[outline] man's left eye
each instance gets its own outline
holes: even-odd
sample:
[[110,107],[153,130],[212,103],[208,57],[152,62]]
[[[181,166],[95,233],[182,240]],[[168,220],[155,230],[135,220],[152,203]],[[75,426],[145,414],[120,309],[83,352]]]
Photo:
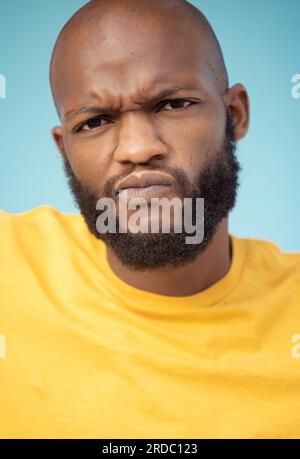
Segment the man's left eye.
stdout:
[[[186,103],[192,105],[196,103],[196,102],[185,99],[172,99],[165,101],[161,104],[160,109],[161,107],[165,107],[168,105],[173,105],[172,109],[181,108],[186,108],[181,106]],[[168,108],[167,110],[169,110]]]

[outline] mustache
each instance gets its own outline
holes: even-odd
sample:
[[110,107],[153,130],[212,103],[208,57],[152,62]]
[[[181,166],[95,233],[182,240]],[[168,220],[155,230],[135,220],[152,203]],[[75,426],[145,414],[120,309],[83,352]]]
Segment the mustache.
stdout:
[[[69,162],[66,157],[63,157],[63,169],[68,182],[71,189],[85,194],[85,198],[95,201],[102,198],[106,197],[114,199],[115,195],[114,189],[117,183],[133,173],[132,171],[112,176],[107,179],[97,193],[95,192],[88,191],[87,187],[83,185],[74,172]],[[163,172],[169,171],[167,172],[173,179],[177,189],[181,192],[182,197],[189,197],[191,194],[191,190],[195,188],[184,172],[179,168],[172,169],[164,169]],[[163,170],[152,167],[143,168],[143,172],[150,169],[157,172],[161,172]]]

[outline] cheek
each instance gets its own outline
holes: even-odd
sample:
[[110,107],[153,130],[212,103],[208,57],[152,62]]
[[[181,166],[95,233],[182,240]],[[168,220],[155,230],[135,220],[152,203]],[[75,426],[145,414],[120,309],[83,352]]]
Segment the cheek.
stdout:
[[174,154],[174,162],[171,164],[183,169],[189,177],[196,177],[205,161],[215,155],[219,148],[221,148],[224,139],[225,125],[225,121],[224,109],[221,104],[210,102],[206,102],[190,115],[180,122],[169,120],[169,126],[164,125],[162,136],[169,145]]
[[78,180],[92,192],[99,192],[99,188],[102,188],[105,180],[108,168],[107,160],[105,161],[107,155],[101,154],[101,150],[103,150],[103,146],[99,145],[99,140],[94,139],[76,140],[77,139],[71,141],[67,139],[65,143],[66,154],[72,169]]

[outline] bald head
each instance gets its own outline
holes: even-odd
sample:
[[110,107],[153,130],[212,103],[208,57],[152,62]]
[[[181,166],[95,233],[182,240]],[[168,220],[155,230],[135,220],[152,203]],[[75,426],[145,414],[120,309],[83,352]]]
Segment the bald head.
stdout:
[[[152,29],[155,34],[155,29],[163,32],[168,29],[172,33],[164,34],[170,48],[179,36],[182,43],[186,40],[186,53],[195,52],[195,46],[199,51],[199,55],[213,76],[217,90],[222,96],[228,88],[228,76],[221,49],[215,33],[204,15],[196,7],[184,0],[131,0],[91,0],[76,12],[63,27],[56,41],[52,54],[50,66],[50,83],[53,97],[59,116],[61,116],[62,99],[67,85],[72,83],[72,71],[77,66],[76,62],[84,63],[88,66],[90,57],[95,55],[95,44],[105,46],[115,55],[111,37],[114,29],[109,27],[110,20],[117,24],[125,18],[128,31],[128,41],[132,31],[136,30],[137,20],[141,26],[139,35],[135,34],[135,42],[146,40],[146,32],[151,34]],[[99,67],[101,65],[103,53],[99,52],[98,59]],[[77,56],[81,55],[80,59],[70,59],[70,55]],[[105,52],[104,66],[107,59]]]

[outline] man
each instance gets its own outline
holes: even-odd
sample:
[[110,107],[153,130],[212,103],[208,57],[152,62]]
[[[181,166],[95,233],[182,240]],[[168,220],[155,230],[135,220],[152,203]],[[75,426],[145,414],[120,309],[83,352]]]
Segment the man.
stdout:
[[[0,363],[1,420],[0,433],[3,438],[287,438],[300,437],[298,335],[300,331],[300,253],[284,253],[272,242],[238,237],[228,233],[228,215],[235,205],[240,166],[235,155],[236,143],[246,135],[249,124],[249,102],[246,88],[240,82],[229,88],[227,73],[219,43],[207,20],[201,12],[184,0],[95,0],[86,4],[64,26],[54,47],[50,68],[51,86],[61,125],[53,128],[53,136],[61,155],[70,186],[81,213],[77,215],[67,215],[47,205],[16,215],[1,212],[2,250],[0,330],[6,348]],[[176,231],[177,219],[189,210],[183,206],[179,215],[172,209],[170,231],[146,232],[123,228],[135,214],[129,206],[130,198],[144,198],[140,223],[153,223],[152,198],[177,199],[176,203],[192,203],[191,216],[198,229],[204,220],[204,230],[200,242],[187,244],[188,230]],[[115,218],[115,231],[101,231],[105,225],[103,215]],[[204,214],[199,211],[197,198],[204,198]],[[113,204],[107,214],[101,202]],[[127,207],[128,212],[124,221],[119,211]],[[164,210],[155,220],[160,224],[165,217]]]

